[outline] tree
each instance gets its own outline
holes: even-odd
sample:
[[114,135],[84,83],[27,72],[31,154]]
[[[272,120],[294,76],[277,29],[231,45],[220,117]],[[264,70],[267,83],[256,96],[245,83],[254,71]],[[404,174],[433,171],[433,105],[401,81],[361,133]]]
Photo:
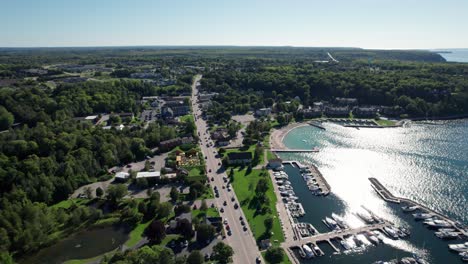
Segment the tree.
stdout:
[[281,248],[277,247],[271,247],[266,251],[265,255],[265,259],[270,263],[273,264],[280,263],[283,261],[284,257],[284,252]]
[[174,212],[176,216],[178,216],[182,214],[183,213],[187,213],[191,211],[191,207],[189,205],[185,204],[181,204],[176,206],[175,205]]
[[91,199],[93,198],[92,194],[92,190],[91,187],[87,186],[89,187],[85,187],[84,189],[84,193],[87,198],[87,199]]
[[179,193],[176,187],[172,187],[170,192],[170,196],[172,201],[175,202],[178,200],[179,194]]
[[264,178],[260,178],[258,182],[257,181],[256,191],[257,195],[259,193],[265,193],[268,189],[268,181]]
[[273,225],[273,218],[270,216],[268,216],[264,221],[265,226],[268,232],[272,229]]
[[204,244],[208,241],[211,241],[214,237],[215,233],[215,229],[212,225],[206,224],[199,224],[197,228],[197,241],[202,244]]
[[9,128],[13,123],[14,121],[14,117],[5,107],[1,106],[0,107],[0,130],[5,130]]
[[229,174],[230,183],[231,182],[235,181],[234,180],[234,171],[232,167],[231,168]]
[[200,264],[204,263],[204,258],[200,252],[201,251],[195,250],[191,252],[187,258],[186,263],[189,264]]
[[100,198],[103,196],[104,192],[102,188],[101,187],[97,187],[95,193],[96,191],[96,196]]
[[163,223],[159,220],[154,220],[149,226],[146,233],[147,233],[148,238],[156,243],[160,243],[165,237],[166,236],[165,227]]
[[232,248],[228,245],[222,242],[220,242],[213,247],[213,251],[214,259],[220,262],[221,263],[226,263],[230,262],[232,256],[234,252]]
[[177,224],[177,231],[187,240],[191,239],[193,237],[194,233],[192,223],[187,219],[181,219]]
[[110,185],[107,190],[107,198],[112,204],[116,205],[127,193],[127,186],[123,184],[117,184],[115,185]]
[[200,210],[206,212],[208,208],[207,204],[205,199],[203,199],[201,203]]
[[165,202],[160,204],[158,209],[157,212],[157,216],[159,219],[164,218],[170,215],[170,214],[172,210],[173,205],[167,202]]
[[5,252],[0,252],[0,263],[5,264],[14,264],[15,262],[14,263],[12,256],[8,253],[10,252],[3,251]]

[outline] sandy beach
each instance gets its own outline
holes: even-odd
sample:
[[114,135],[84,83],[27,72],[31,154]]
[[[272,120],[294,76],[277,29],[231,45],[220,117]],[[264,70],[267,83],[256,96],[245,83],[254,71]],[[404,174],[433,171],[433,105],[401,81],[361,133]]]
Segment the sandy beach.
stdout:
[[309,125],[306,123],[291,123],[286,126],[279,129],[274,129],[271,134],[270,139],[270,144],[272,149],[287,149],[283,142],[284,137],[292,130],[298,127],[307,126]]

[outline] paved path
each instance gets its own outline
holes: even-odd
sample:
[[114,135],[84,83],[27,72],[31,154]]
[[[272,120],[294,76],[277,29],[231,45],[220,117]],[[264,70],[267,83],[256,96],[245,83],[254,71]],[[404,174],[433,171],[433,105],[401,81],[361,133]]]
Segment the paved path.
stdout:
[[[226,241],[234,250],[233,263],[246,264],[255,263],[255,259],[261,256],[250,229],[243,231],[243,227],[240,223],[239,217],[242,216],[245,220],[246,218],[239,206],[238,210],[234,209],[234,204],[239,202],[233,191],[229,192],[228,193],[227,188],[223,189],[222,186],[226,184],[223,182],[223,178],[228,176],[220,165],[221,159],[215,157],[217,152],[211,139],[205,139],[204,135],[208,132],[208,127],[205,121],[201,117],[201,108],[197,101],[197,89],[195,84],[202,78],[199,74],[194,80],[192,87],[192,107],[198,132],[201,140],[200,146],[203,154],[207,159],[206,160],[207,171],[211,170],[213,172],[208,172],[208,178],[214,177],[214,181],[209,182],[212,187],[217,186],[220,197],[215,199],[215,203],[218,208],[224,208],[224,213],[220,213],[222,217],[227,219],[232,232],[232,236],[227,236]],[[227,201],[227,206],[223,206],[223,201]],[[235,198],[234,202],[231,202],[231,197]],[[212,146],[208,147],[209,142]]]

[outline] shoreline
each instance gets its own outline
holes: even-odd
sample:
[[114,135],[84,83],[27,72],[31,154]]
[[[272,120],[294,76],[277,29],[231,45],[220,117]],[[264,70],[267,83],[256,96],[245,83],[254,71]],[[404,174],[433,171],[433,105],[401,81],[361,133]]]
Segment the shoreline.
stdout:
[[287,125],[287,126],[276,129],[273,130],[270,136],[270,148],[275,149],[288,149],[283,142],[284,139],[287,134],[294,129],[300,127],[304,126],[308,126],[309,124],[304,122],[300,122],[298,123],[292,123]]

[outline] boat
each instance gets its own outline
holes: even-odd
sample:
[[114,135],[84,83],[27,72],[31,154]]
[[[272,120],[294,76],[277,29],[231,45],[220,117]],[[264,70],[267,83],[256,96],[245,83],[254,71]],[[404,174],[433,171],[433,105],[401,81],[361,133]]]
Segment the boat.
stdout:
[[439,231],[442,232],[454,232],[457,230],[453,228],[440,228]]
[[438,238],[445,239],[454,239],[458,238],[460,233],[458,232],[447,232],[437,231],[439,232],[435,232],[435,234]]
[[414,213],[413,216],[415,219],[416,220],[423,220],[428,219],[432,217],[433,217],[433,215],[429,213]]
[[363,220],[367,223],[370,224],[370,223],[374,223],[374,219],[371,217],[373,216],[371,216],[366,213],[362,212],[358,212],[357,215]]
[[341,239],[340,243],[343,247],[344,248],[347,250],[351,250],[352,248],[351,246],[346,239],[342,240]]
[[306,259],[307,258],[311,258],[315,256],[312,250],[308,245],[304,244],[303,246],[302,244],[302,248],[304,251]]
[[466,252],[459,253],[459,254],[461,257],[463,261],[468,262],[468,251]]
[[317,256],[321,256],[322,254],[322,252],[318,246],[313,244],[312,250],[313,250],[315,255]]
[[450,244],[448,245],[449,249],[457,252],[468,252],[468,242],[464,242],[466,243],[458,244]]
[[374,235],[374,233],[370,231],[369,231],[365,233],[367,237],[370,242],[376,245],[380,243],[380,241],[376,235]]
[[403,206],[402,208],[403,212],[412,212],[418,209],[420,207],[418,206]]
[[428,225],[429,227],[438,228],[440,227],[445,228],[452,227],[452,224],[444,220],[434,219],[436,220],[428,220],[424,221],[424,224]]
[[409,257],[405,257],[401,259],[399,263],[406,264],[414,264],[418,263],[416,261],[416,259]]
[[399,237],[397,231],[390,227],[384,227],[384,230],[387,235],[391,238],[394,239],[398,239]]
[[343,218],[338,215],[334,213],[332,213],[331,217],[335,220],[338,225],[343,228],[347,228],[347,225]]
[[331,229],[335,230],[340,229],[340,228],[336,222],[332,219],[328,217],[326,217],[323,221],[325,224],[326,225]]

